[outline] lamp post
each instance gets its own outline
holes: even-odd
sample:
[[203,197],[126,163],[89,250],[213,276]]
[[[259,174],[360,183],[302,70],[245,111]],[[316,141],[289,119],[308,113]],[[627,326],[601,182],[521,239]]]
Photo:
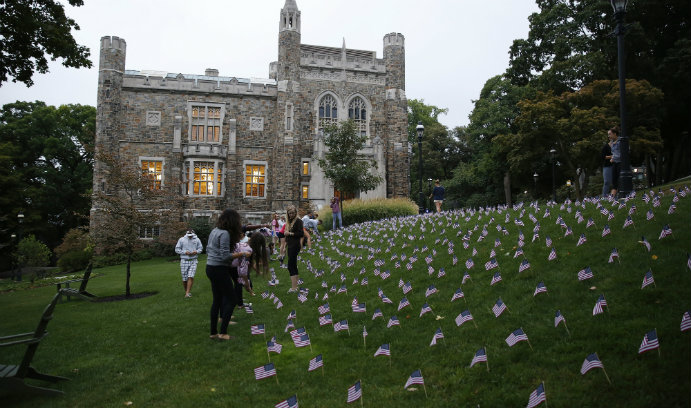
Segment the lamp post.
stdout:
[[556,201],[556,191],[555,176],[555,172],[556,156],[557,152],[556,149],[552,148],[549,152],[552,165],[552,189],[553,201],[557,202]]
[[430,211],[431,211],[432,207],[432,200],[431,196],[432,192],[432,178],[428,178],[427,180],[428,182],[428,186],[429,198],[426,202]]
[[534,188],[535,195],[536,200],[537,198],[537,184],[539,176],[537,172],[536,171],[533,175],[535,190]]
[[615,31],[617,37],[618,59],[619,92],[620,96],[620,132],[619,139],[621,158],[620,166],[619,185],[618,193],[620,197],[626,197],[633,191],[632,174],[630,165],[629,148],[629,138],[626,120],[625,89],[625,59],[624,36],[625,31],[624,20],[628,0],[610,0],[614,11],[614,16],[616,20],[617,24]]
[[424,213],[424,209],[425,205],[424,196],[422,189],[422,174],[423,170],[422,157],[422,145],[421,145],[424,133],[424,127],[421,121],[419,121],[416,127],[418,143],[419,161],[419,210],[420,214]]

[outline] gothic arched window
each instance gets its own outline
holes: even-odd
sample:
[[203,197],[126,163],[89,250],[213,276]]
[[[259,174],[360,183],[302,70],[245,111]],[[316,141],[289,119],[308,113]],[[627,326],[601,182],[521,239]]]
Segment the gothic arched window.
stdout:
[[356,128],[360,135],[367,136],[367,108],[363,98],[357,97],[351,100],[348,106],[348,118],[356,123]]
[[320,99],[319,106],[319,129],[322,129],[329,125],[337,123],[338,118],[337,107],[337,103],[335,99],[332,95],[327,94]]

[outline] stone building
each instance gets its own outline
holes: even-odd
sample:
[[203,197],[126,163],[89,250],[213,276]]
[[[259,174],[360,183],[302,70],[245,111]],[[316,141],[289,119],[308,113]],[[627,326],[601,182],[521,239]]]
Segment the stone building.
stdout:
[[[331,122],[353,119],[361,132],[367,135],[367,143],[360,153],[375,159],[378,164],[376,171],[384,180],[375,190],[361,193],[359,197],[407,197],[409,193],[409,149],[407,135],[407,103],[405,93],[405,52],[403,35],[394,32],[383,37],[383,58],[377,58],[376,52],[351,49],[334,47],[301,44],[301,14],[294,0],[286,0],[279,17],[278,60],[270,63],[268,79],[250,79],[219,75],[218,69],[209,69],[202,75],[126,69],[126,42],[122,38],[107,36],[101,39],[99,70],[96,149],[137,164],[145,175],[154,179],[154,189],[173,181],[180,183],[184,204],[181,219],[200,217],[214,219],[225,208],[236,208],[250,223],[267,219],[272,211],[282,211],[288,204],[320,206],[326,204],[336,192],[319,167],[316,160],[324,155],[323,127]],[[102,168],[97,162],[94,173],[94,191],[106,188]]]

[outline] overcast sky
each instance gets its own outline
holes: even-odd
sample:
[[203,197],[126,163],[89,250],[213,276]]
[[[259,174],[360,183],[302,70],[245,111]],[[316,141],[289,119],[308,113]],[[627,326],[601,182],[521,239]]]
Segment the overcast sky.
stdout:
[[[78,43],[91,48],[92,69],[66,69],[58,62],[51,63],[49,74],[34,76],[35,85],[29,88],[9,81],[0,88],[0,105],[18,100],[41,100],[50,105],[77,103],[95,106],[100,37],[113,34],[127,41],[126,69],[153,70],[190,74],[203,74],[206,68],[217,68],[221,76],[248,78],[268,78],[269,63],[277,59],[279,13],[286,0],[165,0],[85,0],[84,6],[76,8],[66,5],[66,13],[78,23],[81,29],[73,33]],[[341,47],[344,38],[348,48],[376,51],[377,58],[383,58],[383,35],[392,32],[402,33],[406,40],[406,94],[409,99],[424,99],[425,103],[449,109],[448,114],[439,118],[449,128],[468,124],[468,117],[483,85],[490,77],[503,73],[508,65],[508,51],[513,40],[528,37],[528,15],[538,11],[534,0],[296,0],[302,16],[301,41],[305,44]]]

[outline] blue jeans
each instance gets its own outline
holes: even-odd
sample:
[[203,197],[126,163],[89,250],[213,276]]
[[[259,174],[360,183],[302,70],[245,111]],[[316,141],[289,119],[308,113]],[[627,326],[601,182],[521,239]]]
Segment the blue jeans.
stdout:
[[342,228],[342,220],[341,213],[340,211],[336,213],[332,213],[333,217],[333,224],[332,229],[336,230],[336,220],[338,219],[339,228]]
[[609,195],[612,188],[612,176],[613,166],[603,166],[603,182],[602,197],[607,196]]

